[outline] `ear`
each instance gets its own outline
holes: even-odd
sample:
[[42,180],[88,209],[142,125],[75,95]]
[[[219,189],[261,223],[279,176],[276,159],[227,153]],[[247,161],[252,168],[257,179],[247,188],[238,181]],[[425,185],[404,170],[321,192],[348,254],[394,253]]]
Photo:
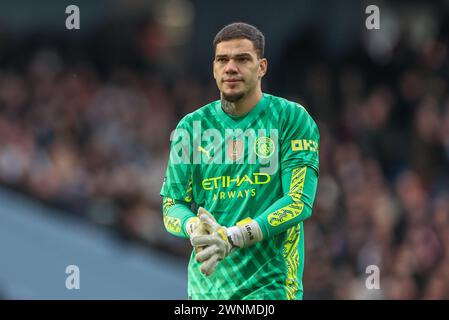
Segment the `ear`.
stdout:
[[268,62],[266,58],[262,58],[261,60],[260,58],[259,69],[259,79],[260,79],[266,74],[268,65]]

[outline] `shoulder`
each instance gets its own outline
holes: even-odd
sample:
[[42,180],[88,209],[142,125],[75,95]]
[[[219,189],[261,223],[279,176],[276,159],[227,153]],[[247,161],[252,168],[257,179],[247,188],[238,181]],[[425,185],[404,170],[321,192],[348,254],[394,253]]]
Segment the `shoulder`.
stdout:
[[191,128],[193,125],[194,121],[199,121],[204,120],[204,118],[210,117],[214,111],[217,103],[220,101],[216,100],[205,105],[192,112],[185,115],[178,123],[177,128]]
[[294,123],[298,124],[307,121],[307,122],[311,121],[314,125],[314,121],[305,106],[297,102],[289,100],[285,98],[272,95],[268,95],[271,99],[271,109],[275,112],[279,113],[280,118],[282,122],[290,123]]

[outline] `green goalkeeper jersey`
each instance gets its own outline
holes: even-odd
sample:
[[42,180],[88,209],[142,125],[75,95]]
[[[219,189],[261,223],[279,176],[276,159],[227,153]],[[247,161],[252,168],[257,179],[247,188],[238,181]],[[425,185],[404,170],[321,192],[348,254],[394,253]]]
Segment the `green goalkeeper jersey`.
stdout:
[[232,117],[222,110],[220,101],[213,102],[185,116],[172,134],[170,157],[161,193],[164,198],[164,224],[168,231],[177,236],[188,237],[185,228],[186,221],[195,215],[190,208],[195,212],[200,205],[213,214],[219,224],[229,228],[245,218],[252,218],[258,222],[263,234],[263,240],[251,247],[235,249],[219,263],[214,273],[208,277],[201,273],[193,251],[188,265],[188,293],[190,299],[302,299],[302,276],[304,265],[304,239],[303,222],[311,213],[316,190],[319,167],[319,133],[316,124],[303,106],[285,99],[264,93],[257,105],[244,117]]

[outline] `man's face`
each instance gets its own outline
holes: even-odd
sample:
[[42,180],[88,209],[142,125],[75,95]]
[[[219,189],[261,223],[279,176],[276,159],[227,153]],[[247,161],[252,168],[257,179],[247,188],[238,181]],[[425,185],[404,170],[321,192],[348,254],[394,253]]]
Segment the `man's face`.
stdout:
[[215,56],[213,64],[213,71],[215,80],[220,91],[225,99],[231,102],[235,102],[239,100],[256,89],[266,71],[268,61],[264,58],[259,59],[251,41],[247,39],[233,39],[235,40],[223,41],[217,44],[215,52]]

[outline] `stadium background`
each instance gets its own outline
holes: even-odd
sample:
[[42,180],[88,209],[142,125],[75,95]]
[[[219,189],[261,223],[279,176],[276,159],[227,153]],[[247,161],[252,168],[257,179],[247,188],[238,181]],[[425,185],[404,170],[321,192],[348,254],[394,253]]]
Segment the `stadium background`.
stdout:
[[[159,192],[166,167],[170,132],[183,115],[219,97],[211,75],[212,39],[218,29],[229,22],[243,21],[255,24],[265,33],[269,71],[262,85],[265,91],[303,103],[317,122],[321,131],[320,178],[313,216],[305,223],[306,258],[304,279],[305,299],[449,299],[449,1],[369,1],[211,1],[189,0],[146,1],[25,1],[1,1],[0,7],[0,298],[33,299],[37,298],[186,299],[186,262],[191,245],[168,234],[163,227]],[[81,290],[65,289],[65,266],[80,265]],[[380,7],[380,30],[365,29],[366,7],[372,3]],[[80,30],[65,29],[66,7],[71,4],[80,6]],[[369,264],[380,268],[380,290],[368,290],[365,286]]]

